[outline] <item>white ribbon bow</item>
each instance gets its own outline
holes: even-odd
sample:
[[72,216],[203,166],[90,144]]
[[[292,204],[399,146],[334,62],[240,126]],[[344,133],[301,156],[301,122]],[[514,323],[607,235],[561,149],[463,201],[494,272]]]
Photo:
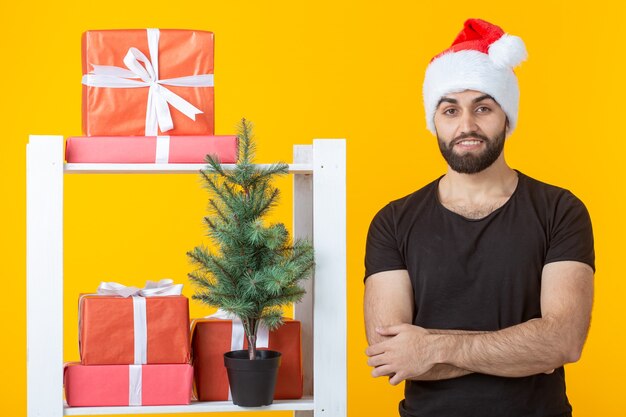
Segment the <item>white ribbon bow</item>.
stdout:
[[109,295],[126,297],[133,296],[149,297],[154,296],[181,295],[182,293],[183,284],[173,284],[173,280],[169,279],[163,279],[157,282],[148,280],[143,288],[139,288],[130,286],[126,286],[115,282],[101,282],[97,290],[97,295]]
[[145,136],[157,136],[159,128],[162,133],[171,130],[173,126],[169,105],[175,108],[191,119],[195,121],[195,116],[203,112],[184,99],[162,85],[190,87],[214,87],[214,74],[204,74],[159,80],[158,47],[160,34],[159,30],[150,28],[147,32],[150,60],[140,50],[134,47],[130,47],[123,61],[128,69],[115,66],[93,65],[93,72],[83,75],[82,83],[88,86],[97,87],[120,88],[142,88],[149,87],[145,126]]

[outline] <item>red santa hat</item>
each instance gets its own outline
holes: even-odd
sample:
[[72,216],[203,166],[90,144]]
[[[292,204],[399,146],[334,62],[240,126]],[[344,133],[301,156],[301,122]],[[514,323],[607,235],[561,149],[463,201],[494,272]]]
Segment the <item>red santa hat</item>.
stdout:
[[492,96],[498,103],[508,117],[509,125],[507,136],[514,130],[517,121],[519,101],[519,87],[513,69],[527,58],[526,48],[521,38],[507,34],[499,27],[481,19],[467,19],[463,28],[449,48],[433,58],[426,71],[423,87],[423,94],[426,116],[427,128],[435,135],[434,115],[439,100],[447,94],[469,90],[476,90]]

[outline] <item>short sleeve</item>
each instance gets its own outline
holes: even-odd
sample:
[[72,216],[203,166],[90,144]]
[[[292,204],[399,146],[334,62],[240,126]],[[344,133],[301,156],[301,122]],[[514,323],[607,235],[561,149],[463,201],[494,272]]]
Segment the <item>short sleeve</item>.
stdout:
[[594,243],[592,227],[590,216],[587,209],[581,201],[571,193],[568,190],[559,200],[554,212],[554,220],[550,232],[550,236],[549,245],[546,256],[545,264],[560,261],[577,261],[589,264],[595,272],[595,258]]
[[392,206],[388,204],[375,215],[370,225],[367,237],[365,259],[365,275],[364,280],[371,275],[376,273],[385,271],[407,269],[404,260],[398,247],[396,232]]

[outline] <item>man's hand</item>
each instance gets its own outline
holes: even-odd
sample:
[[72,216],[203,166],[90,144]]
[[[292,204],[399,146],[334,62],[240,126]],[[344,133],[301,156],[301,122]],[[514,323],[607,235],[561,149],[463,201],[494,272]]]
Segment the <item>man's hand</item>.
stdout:
[[417,378],[426,373],[437,363],[436,353],[429,341],[437,335],[429,334],[427,330],[421,327],[408,324],[400,324],[391,326],[375,328],[378,334],[390,338],[371,346],[365,352],[369,356],[368,365],[375,367],[371,375],[375,377],[392,375],[389,381],[394,386],[407,379]]

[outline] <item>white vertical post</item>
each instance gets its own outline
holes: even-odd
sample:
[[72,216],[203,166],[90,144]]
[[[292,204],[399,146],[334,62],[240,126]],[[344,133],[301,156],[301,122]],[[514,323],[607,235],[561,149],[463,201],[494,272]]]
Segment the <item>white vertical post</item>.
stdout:
[[[313,396],[313,317],[314,295],[314,277],[312,277],[303,284],[306,294],[301,301],[294,306],[294,318],[301,321],[302,329],[302,356],[303,378],[303,396]],[[295,239],[306,239],[313,240],[313,179],[311,174],[294,174],[293,205],[293,234]],[[294,145],[293,163],[313,164],[313,158],[311,145]],[[294,417],[313,417],[313,411],[294,411]]]
[[316,267],[315,272],[314,299],[314,364],[315,372],[314,387],[315,417],[345,417],[347,413],[347,383],[346,340],[347,336],[346,315],[346,147],[345,139],[326,139],[313,141],[313,202],[314,212],[313,223]]
[[27,152],[27,205],[27,338],[27,417],[61,417],[63,413],[62,385],[63,375],[63,161],[63,136],[30,136]]

